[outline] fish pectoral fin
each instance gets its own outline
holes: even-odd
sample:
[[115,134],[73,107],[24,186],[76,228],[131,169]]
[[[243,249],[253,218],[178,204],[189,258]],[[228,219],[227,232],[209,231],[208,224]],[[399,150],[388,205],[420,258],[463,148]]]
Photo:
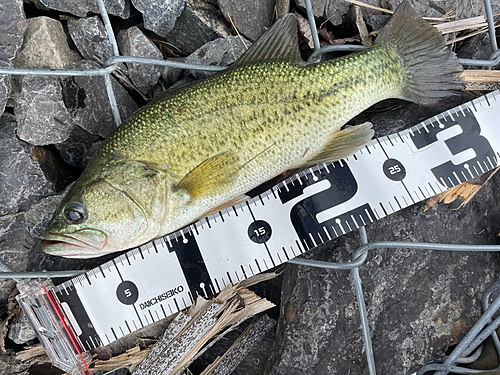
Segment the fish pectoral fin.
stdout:
[[214,156],[204,161],[193,169],[175,186],[174,191],[186,191],[191,201],[203,196],[220,193],[227,189],[227,186],[236,180],[239,170],[239,159],[235,153],[231,151],[225,151]]
[[265,61],[291,61],[299,64],[304,62],[300,56],[297,33],[297,19],[295,15],[289,13],[282,17],[270,28],[263,33],[252,45],[231,67],[235,67],[252,64]]
[[243,202],[249,199],[250,197],[245,194],[238,196],[223,204],[203,214],[202,217],[210,216],[211,215],[222,210]]
[[333,134],[329,142],[314,156],[298,167],[309,167],[324,162],[338,160],[350,156],[359,150],[371,140],[374,134],[370,121],[365,123],[357,126],[349,127],[343,130],[338,131]]

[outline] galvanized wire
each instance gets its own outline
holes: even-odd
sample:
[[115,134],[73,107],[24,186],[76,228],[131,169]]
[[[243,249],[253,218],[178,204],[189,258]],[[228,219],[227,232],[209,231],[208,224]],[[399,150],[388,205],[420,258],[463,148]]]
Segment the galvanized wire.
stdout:
[[[369,250],[387,248],[400,248],[457,251],[500,251],[500,246],[435,244],[427,243],[387,242],[379,242],[369,243],[364,225],[359,230],[362,245],[354,252],[351,263],[335,263],[304,259],[292,259],[288,263],[307,266],[351,271],[360,315],[361,325],[369,371],[369,375],[376,375],[376,370],[365,302],[358,268],[366,261]],[[103,0],[96,0],[110,42],[112,47],[113,55],[105,61],[102,68],[78,70],[72,69],[35,69],[4,67],[0,67],[0,74],[17,75],[85,76],[104,76],[106,88],[115,121],[118,126],[121,120],[110,76],[118,67],[118,63],[139,63],[183,69],[214,71],[222,70],[227,67],[189,64],[166,60],[159,60],[128,56],[119,56],[119,50]],[[464,339],[442,363],[429,364],[421,368],[417,374],[421,375],[430,370],[437,370],[436,375],[444,375],[451,371],[462,374],[475,374],[477,370],[465,369],[454,364],[459,363],[470,363],[479,357],[481,350],[480,343],[490,334],[500,354],[500,342],[494,330],[500,325],[500,318],[490,320],[500,306],[500,295],[488,306],[488,298],[495,289],[500,288],[500,282],[496,282],[485,292],[484,313]],[[315,50],[307,62],[312,63],[325,53],[336,51],[356,51],[366,47],[355,45],[348,45],[320,47],[319,38],[310,0],[305,0],[306,11],[311,28]],[[463,65],[483,66],[490,68],[500,63],[500,53],[496,41],[495,29],[491,7],[490,0],[484,0],[490,40],[493,52],[488,60],[460,59]],[[85,272],[85,270],[40,272],[16,272],[0,259],[0,278],[10,278],[16,281],[25,278],[35,278],[46,277],[51,278],[76,276]]]

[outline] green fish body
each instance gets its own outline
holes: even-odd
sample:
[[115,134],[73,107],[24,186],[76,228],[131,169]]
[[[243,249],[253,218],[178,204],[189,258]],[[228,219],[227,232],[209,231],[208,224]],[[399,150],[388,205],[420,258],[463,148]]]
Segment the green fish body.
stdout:
[[349,156],[365,145],[373,135],[370,123],[339,130],[347,121],[368,107],[386,98],[401,98],[426,105],[451,94],[462,85],[454,79],[461,69],[453,54],[446,49],[441,34],[417,15],[406,1],[398,9],[389,23],[380,33],[373,47],[349,56],[313,65],[305,65],[299,57],[295,16],[284,16],[250,48],[245,55],[228,69],[200,82],[169,91],[163,97],[140,110],[124,123],[106,140],[56,211],[45,233],[44,250],[49,254],[78,257],[93,257],[137,246],[174,231],[202,217],[245,199],[246,192],[283,172]]

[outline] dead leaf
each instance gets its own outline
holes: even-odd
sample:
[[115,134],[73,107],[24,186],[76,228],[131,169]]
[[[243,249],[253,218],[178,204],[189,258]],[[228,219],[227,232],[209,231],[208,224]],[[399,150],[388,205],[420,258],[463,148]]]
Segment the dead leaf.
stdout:
[[19,314],[21,310],[19,305],[17,305],[9,314],[6,318],[5,320],[0,323],[0,348],[4,353],[6,352],[5,345],[5,337],[7,330],[8,323],[11,318]]
[[363,45],[368,47],[372,45],[372,41],[366,26],[363,16],[361,8],[357,5],[354,5],[355,11],[356,26],[357,26],[361,40],[361,41]]
[[358,35],[351,37],[347,38],[337,39],[333,40],[332,45],[341,45],[354,42],[359,42],[361,41],[359,35]]
[[297,20],[298,24],[299,32],[303,37],[311,49],[314,49],[314,44],[310,25],[308,20],[300,14],[296,12],[295,13]]
[[325,45],[330,45],[334,44],[334,40],[332,32],[324,28],[320,29],[318,31],[319,36],[326,41],[327,44]]

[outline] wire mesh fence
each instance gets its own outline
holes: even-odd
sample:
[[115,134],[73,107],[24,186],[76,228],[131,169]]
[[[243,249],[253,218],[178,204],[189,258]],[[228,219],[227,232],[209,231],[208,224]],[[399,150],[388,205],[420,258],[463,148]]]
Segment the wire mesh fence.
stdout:
[[[393,241],[383,242],[369,242],[366,229],[363,225],[359,230],[361,246],[353,253],[351,262],[343,263],[336,263],[304,259],[291,259],[288,263],[305,266],[350,271],[353,281],[359,312],[367,362],[370,375],[376,375],[376,365],[371,340],[371,336],[359,269],[365,263],[369,250],[380,249],[410,249],[483,252],[500,251],[500,246],[488,245],[461,245],[426,243],[398,242]],[[500,325],[500,317],[493,318],[500,307],[500,296],[490,301],[493,294],[500,286],[500,281],[497,281],[486,290],[483,297],[483,314],[452,353],[438,362],[425,365],[413,374],[422,375],[432,370],[437,375],[444,375],[449,373],[468,374],[485,373],[485,370],[468,369],[460,366],[474,361],[481,355],[483,341],[490,335],[500,359],[500,341],[495,331]],[[161,60],[119,55],[118,47],[103,0],[96,0],[114,55],[105,61],[102,68],[81,70],[61,69],[50,70],[44,69],[0,67],[0,74],[13,75],[88,76],[103,76],[115,123],[120,126],[121,120],[110,76],[118,67],[118,63],[135,63],[186,69],[212,71],[220,71],[227,67],[189,64],[166,60]],[[463,65],[480,66],[490,69],[500,63],[500,51],[497,46],[494,21],[490,0],[484,0],[489,37],[493,53],[486,60],[458,59]],[[366,47],[354,45],[336,45],[321,47],[310,0],[305,0],[306,10],[311,29],[314,46],[314,51],[308,59],[308,64],[319,59],[325,53],[336,51],[356,51]],[[25,278],[56,277],[72,277],[84,273],[86,270],[42,272],[16,272],[7,264],[0,260],[0,278],[8,278],[18,281]],[[486,372],[500,370],[500,368]]]

